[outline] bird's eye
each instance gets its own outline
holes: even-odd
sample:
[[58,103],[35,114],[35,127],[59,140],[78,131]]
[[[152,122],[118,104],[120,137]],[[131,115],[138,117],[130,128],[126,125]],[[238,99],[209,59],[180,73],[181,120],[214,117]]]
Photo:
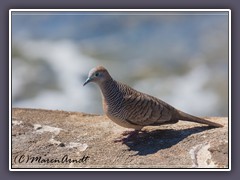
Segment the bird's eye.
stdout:
[[95,75],[97,78],[99,75],[98,71]]

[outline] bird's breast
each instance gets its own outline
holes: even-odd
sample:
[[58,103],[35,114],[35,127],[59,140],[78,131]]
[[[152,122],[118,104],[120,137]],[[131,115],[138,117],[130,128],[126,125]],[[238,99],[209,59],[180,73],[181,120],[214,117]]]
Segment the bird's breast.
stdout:
[[106,98],[102,97],[102,101],[103,109],[104,113],[107,114],[109,110],[109,108],[108,104],[105,99]]
[[106,114],[110,114],[114,116],[118,116],[118,112],[120,112],[122,108],[122,102],[119,100],[113,100],[115,99],[108,100],[107,98],[103,98],[102,105],[103,103],[103,109],[105,113]]

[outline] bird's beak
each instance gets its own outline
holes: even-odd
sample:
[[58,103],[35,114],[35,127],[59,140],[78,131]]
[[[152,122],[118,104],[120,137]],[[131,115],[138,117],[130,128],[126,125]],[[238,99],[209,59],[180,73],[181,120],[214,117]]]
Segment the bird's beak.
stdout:
[[84,82],[83,86],[84,86],[90,82],[91,82],[91,78],[86,78],[88,79]]

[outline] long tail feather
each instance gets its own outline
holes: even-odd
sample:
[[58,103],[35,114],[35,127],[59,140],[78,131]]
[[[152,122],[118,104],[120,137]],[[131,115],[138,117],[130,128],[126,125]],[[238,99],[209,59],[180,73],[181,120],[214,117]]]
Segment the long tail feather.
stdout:
[[179,120],[194,122],[203,124],[207,124],[207,125],[215,127],[223,127],[223,125],[213,122],[209,121],[205,119],[194,116],[178,110],[179,115],[178,119],[179,117]]

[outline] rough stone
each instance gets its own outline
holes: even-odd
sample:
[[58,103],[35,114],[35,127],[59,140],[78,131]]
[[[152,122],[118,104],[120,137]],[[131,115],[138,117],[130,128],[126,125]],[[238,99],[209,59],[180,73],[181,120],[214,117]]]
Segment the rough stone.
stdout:
[[[123,128],[115,124],[105,116],[85,114],[83,113],[47,110],[12,108],[12,168],[228,168],[229,164],[228,153],[228,118],[220,117],[211,117],[206,119],[225,125],[223,128],[211,128],[202,124],[180,121],[179,123],[170,125],[164,125],[156,127],[146,127],[144,132],[140,133],[133,137],[128,139],[122,133],[128,129]],[[122,142],[113,142],[118,139],[126,139]]]

